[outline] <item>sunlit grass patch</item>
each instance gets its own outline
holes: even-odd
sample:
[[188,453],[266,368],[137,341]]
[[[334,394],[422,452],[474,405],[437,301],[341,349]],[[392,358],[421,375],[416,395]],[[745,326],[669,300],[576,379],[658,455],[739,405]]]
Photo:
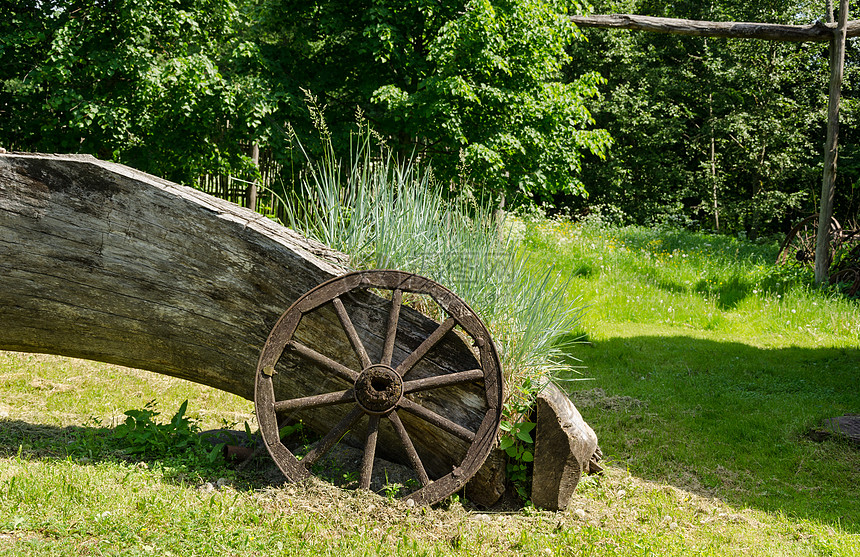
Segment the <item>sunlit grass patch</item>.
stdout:
[[[847,299],[832,288],[818,289],[811,284],[811,275],[775,266],[776,242],[756,243],[729,237],[634,227],[616,229],[545,220],[529,225],[525,242],[572,279],[574,290],[590,306],[598,309],[585,313],[585,322],[595,319],[611,322],[660,323],[698,329],[746,334],[756,330],[799,340],[807,336],[835,336],[848,343],[860,343],[860,311],[856,300]],[[584,268],[590,269],[586,274],[577,270]]]
[[[808,275],[775,266],[775,245],[680,231],[653,230],[634,227],[615,229],[544,220],[530,225],[525,239],[537,253],[566,271],[589,265],[594,273],[571,273],[573,291],[589,303],[583,319],[591,345],[573,350],[593,382],[569,385],[583,414],[597,431],[605,454],[636,474],[769,511],[860,528],[860,511],[848,501],[860,499],[857,486],[860,457],[856,449],[838,441],[816,443],[807,434],[825,418],[860,411],[860,395],[855,387],[860,380],[860,304],[830,288],[816,288]],[[624,406],[613,402],[625,397],[642,403]]]

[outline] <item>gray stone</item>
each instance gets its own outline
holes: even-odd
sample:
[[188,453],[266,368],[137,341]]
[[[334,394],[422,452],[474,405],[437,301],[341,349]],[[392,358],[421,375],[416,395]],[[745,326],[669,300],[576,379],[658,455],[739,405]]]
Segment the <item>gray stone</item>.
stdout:
[[538,396],[536,408],[537,412],[534,463],[531,501],[536,507],[555,511],[566,508],[583,473],[589,471],[592,457],[598,452],[597,437],[593,430],[584,420],[570,399],[559,387],[551,383]]

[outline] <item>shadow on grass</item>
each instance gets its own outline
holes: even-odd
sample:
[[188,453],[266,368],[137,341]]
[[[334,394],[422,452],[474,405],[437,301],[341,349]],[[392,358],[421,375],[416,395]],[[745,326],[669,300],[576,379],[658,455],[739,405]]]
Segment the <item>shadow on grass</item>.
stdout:
[[611,338],[576,348],[572,355],[583,361],[593,381],[565,383],[582,414],[596,431],[605,456],[635,475],[745,506],[821,521],[860,533],[860,448],[844,440],[813,441],[808,434],[826,418],[860,412],[860,350],[853,348],[802,348],[762,349],[739,343],[697,339],[692,337],[640,336]]
[[708,286],[707,281],[700,281],[695,288],[696,292],[702,294],[710,294],[715,295],[715,302],[718,308],[723,311],[729,311],[734,309],[745,299],[751,295],[754,286],[748,281],[736,276],[734,276],[724,283],[721,283],[716,286]]
[[121,439],[116,437],[112,429],[98,426],[69,426],[63,427],[31,423],[19,420],[0,419],[0,458],[20,457],[26,459],[43,460],[69,459],[84,465],[102,462],[122,462],[133,465],[144,465],[149,468],[162,467],[166,470],[164,480],[176,484],[201,484],[214,481],[226,475],[232,476],[235,487],[254,490],[283,484],[286,480],[265,449],[257,453],[248,466],[240,469],[239,462],[229,462],[221,458],[210,462],[206,451],[214,447],[205,442],[203,450],[193,454],[159,456],[129,454]]

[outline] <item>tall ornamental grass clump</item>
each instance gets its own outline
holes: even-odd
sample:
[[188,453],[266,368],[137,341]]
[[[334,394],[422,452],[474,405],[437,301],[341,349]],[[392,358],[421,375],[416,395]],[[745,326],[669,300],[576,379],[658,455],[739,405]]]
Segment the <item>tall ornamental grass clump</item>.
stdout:
[[562,368],[566,350],[578,328],[581,309],[567,294],[567,283],[554,268],[535,268],[522,250],[513,227],[506,219],[469,195],[449,196],[434,180],[431,170],[412,158],[402,161],[383,145],[377,145],[370,133],[355,135],[348,162],[340,159],[326,140],[324,155],[318,160],[309,160],[287,209],[287,225],[348,255],[351,267],[358,269],[390,268],[411,272],[433,279],[461,296],[487,324],[499,349],[508,387],[509,414],[526,411],[535,393]]

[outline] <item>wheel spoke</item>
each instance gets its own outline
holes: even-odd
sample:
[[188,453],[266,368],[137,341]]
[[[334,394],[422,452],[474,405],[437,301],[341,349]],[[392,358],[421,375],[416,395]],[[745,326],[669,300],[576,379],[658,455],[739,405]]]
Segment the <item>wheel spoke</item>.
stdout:
[[275,412],[280,413],[296,410],[300,410],[345,403],[355,401],[354,390],[352,388],[342,391],[310,396],[275,402],[274,405]]
[[430,481],[422,462],[403,424],[396,410],[387,415],[392,424],[407,454],[413,469],[418,476],[423,487],[429,485]]
[[484,378],[484,372],[480,369],[476,369],[467,371],[444,375],[440,375],[421,379],[403,382],[404,393],[414,392],[461,384],[470,383]]
[[341,300],[336,296],[332,301],[337,314],[353,348],[360,360],[362,369],[366,368],[372,365],[365,348]]
[[399,404],[401,408],[450,433],[461,439],[470,443],[475,440],[475,434],[467,429],[435,412],[424,407],[408,399],[402,398]]
[[306,468],[310,468],[316,461],[327,453],[355,423],[365,412],[357,405],[320,440],[317,446],[303,457],[301,462]]
[[456,323],[453,317],[449,317],[446,321],[439,325],[435,331],[422,342],[423,343],[401,363],[396,370],[399,375],[404,376],[428,353],[430,349],[442,339],[446,334],[452,330]]
[[360,478],[359,489],[369,489],[370,487],[378,433],[378,428],[380,420],[379,415],[369,415],[368,426],[365,443],[365,448],[362,461],[360,473]]
[[396,289],[392,293],[391,307],[388,322],[388,326],[386,334],[381,363],[390,367],[392,359],[400,311],[402,300],[402,290]]
[[358,373],[343,365],[323,355],[311,348],[297,341],[292,341],[288,343],[288,347],[298,353],[302,356],[323,367],[333,372],[340,377],[352,383],[354,383],[358,377]]

